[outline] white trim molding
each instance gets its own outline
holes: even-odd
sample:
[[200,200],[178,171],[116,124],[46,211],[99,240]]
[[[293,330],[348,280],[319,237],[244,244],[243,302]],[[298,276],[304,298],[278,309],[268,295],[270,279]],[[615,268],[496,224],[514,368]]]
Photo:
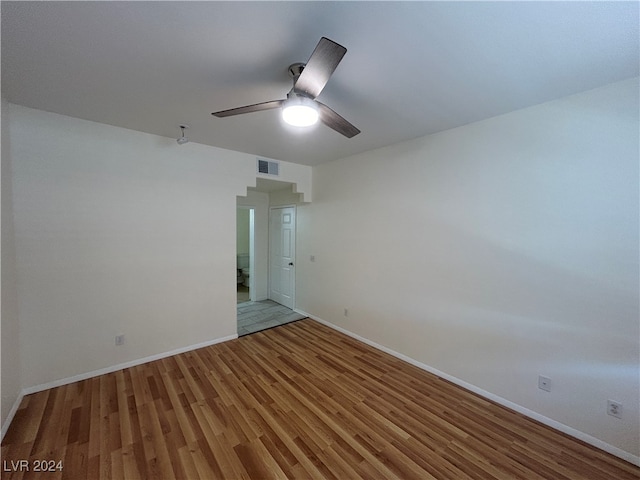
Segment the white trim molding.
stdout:
[[26,395],[61,386],[117,371],[175,355],[224,342],[238,338],[238,334],[233,334],[228,336],[173,350],[123,363],[97,370],[54,381],[26,388],[23,390],[23,394]]
[[549,418],[538,413],[457,378],[379,344],[325,320],[300,310],[295,311],[344,334],[391,355],[430,373],[446,380],[496,403],[559,431],[624,460],[632,464],[640,467],[640,457],[605,442],[597,438]]
[[3,440],[14,417],[18,410],[23,398],[25,394],[23,389],[19,394],[2,426],[0,434],[0,441]]
[[239,338],[237,334],[231,335],[162,353],[146,357],[100,369],[38,385],[24,388],[18,396],[2,427],[0,440],[4,439],[4,437],[21,403],[24,396],[65,385],[88,379],[146,363],[179,354]]

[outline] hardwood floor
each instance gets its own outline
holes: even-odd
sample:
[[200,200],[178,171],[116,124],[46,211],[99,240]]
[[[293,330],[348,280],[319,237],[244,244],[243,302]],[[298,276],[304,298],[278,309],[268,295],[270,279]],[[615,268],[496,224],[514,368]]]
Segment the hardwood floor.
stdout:
[[[373,348],[307,319],[234,340],[25,397],[2,444],[3,479],[147,479],[333,478],[408,479],[640,479],[639,468],[506,409]],[[63,469],[44,474],[32,471],[37,460],[51,460]],[[18,468],[20,459],[28,461],[29,472]]]

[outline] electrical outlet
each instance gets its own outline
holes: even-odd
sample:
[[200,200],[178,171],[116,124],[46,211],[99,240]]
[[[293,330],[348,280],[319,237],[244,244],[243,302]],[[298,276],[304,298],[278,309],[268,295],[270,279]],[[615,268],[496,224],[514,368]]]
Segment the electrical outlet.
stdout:
[[124,335],[117,335],[115,338],[115,345],[118,346],[124,345],[125,341],[125,339]]
[[311,262],[315,262],[315,255],[310,255],[310,260]]
[[348,317],[348,308],[344,308],[344,316],[347,317]]
[[622,418],[622,404],[619,402],[609,399],[607,402],[607,414],[608,414],[617,418]]
[[539,374],[538,384],[538,388],[548,392],[552,391],[551,390],[551,379],[547,377],[540,375]]

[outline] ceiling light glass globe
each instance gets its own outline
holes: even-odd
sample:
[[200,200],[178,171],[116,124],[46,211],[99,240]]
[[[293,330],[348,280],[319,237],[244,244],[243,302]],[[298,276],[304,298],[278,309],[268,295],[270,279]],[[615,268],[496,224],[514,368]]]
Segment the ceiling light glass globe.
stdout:
[[313,101],[309,99],[297,97],[286,101],[282,111],[283,120],[290,125],[300,127],[306,127],[316,124],[319,118],[318,111]]

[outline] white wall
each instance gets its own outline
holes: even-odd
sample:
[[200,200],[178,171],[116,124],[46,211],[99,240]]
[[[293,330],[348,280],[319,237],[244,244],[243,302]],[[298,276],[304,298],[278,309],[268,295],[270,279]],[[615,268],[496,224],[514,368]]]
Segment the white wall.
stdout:
[[255,291],[250,293],[256,301],[264,300],[268,298],[268,238],[269,212],[269,197],[267,193],[252,191],[247,191],[245,196],[241,196],[237,197],[237,206],[254,207],[254,246],[255,250],[254,254],[252,275],[254,276],[253,283]]
[[283,206],[296,205],[300,204],[304,201],[302,199],[303,195],[296,192],[296,185],[292,185],[291,188],[287,188],[273,191],[269,193],[269,203],[271,207],[279,206]]
[[[175,140],[16,106],[9,104],[11,157],[13,168],[13,207],[15,230],[17,285],[20,337],[19,351],[21,388],[32,387],[236,334],[236,246],[235,231],[236,195],[245,194],[247,185],[255,185],[256,167],[254,156],[192,143],[178,147]],[[310,171],[282,162],[283,170],[299,182],[308,182]],[[114,340],[116,335],[125,334],[126,344],[116,347]]]
[[[640,455],[638,264],[638,162],[639,158],[638,79],[633,79],[477,123],[314,167],[314,203],[299,207],[297,303],[302,310],[470,384],[636,456]],[[623,402],[624,419],[617,419],[604,413],[608,398]],[[552,393],[537,389],[538,374],[552,378]]]
[[[279,177],[275,180],[282,182],[289,182],[293,184],[290,191],[294,194],[300,194],[297,196],[293,196],[297,201],[306,202],[312,202],[312,190],[313,186],[312,177],[312,169],[307,166],[286,162],[280,162]],[[261,177],[273,181],[273,177],[265,174],[257,174],[258,179]]]
[[19,343],[20,339],[19,331],[15,252],[12,204],[12,189],[10,144],[8,122],[8,104],[2,99],[2,153],[1,188],[2,216],[1,275],[1,286],[2,290],[1,303],[1,398],[1,424],[4,425],[21,391]]
[[237,254],[250,254],[250,210],[246,209],[238,208],[236,212],[236,250]]

